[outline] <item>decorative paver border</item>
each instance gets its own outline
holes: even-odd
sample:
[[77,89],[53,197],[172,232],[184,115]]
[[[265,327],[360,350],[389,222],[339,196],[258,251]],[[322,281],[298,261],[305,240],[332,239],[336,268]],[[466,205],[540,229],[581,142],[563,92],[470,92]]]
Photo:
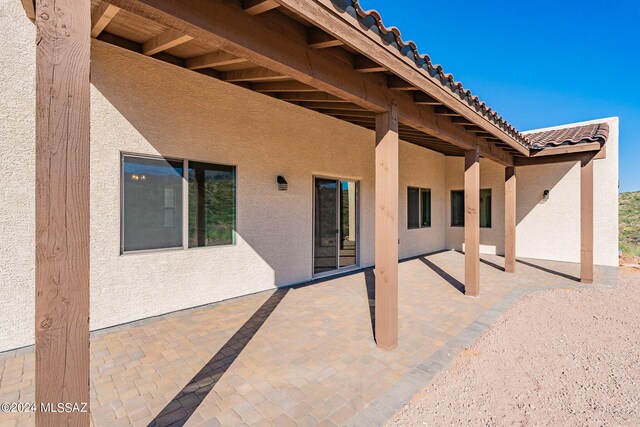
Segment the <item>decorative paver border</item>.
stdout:
[[[387,421],[408,403],[415,395],[429,386],[438,374],[446,369],[463,350],[468,347],[478,338],[516,302],[525,296],[554,289],[570,289],[591,288],[595,285],[563,284],[538,288],[532,287],[515,289],[508,294],[481,315],[475,321],[446,343],[423,362],[411,371],[386,392],[349,420],[345,425],[354,427],[367,426],[371,427],[384,425]],[[594,286],[609,287],[614,285],[607,278]]]

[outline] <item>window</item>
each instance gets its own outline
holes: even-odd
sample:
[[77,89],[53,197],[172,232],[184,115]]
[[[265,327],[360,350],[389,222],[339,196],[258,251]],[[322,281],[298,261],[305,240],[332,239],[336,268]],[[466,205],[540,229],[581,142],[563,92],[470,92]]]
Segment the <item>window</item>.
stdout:
[[[124,155],[122,159],[122,252],[149,250],[185,248],[185,244],[190,247],[222,245],[234,243],[235,226],[235,167],[224,166],[179,160]],[[183,218],[183,212],[188,212],[188,218]]]
[[423,227],[431,227],[431,193],[429,189],[421,189],[412,187],[408,187],[407,198],[407,205],[408,227],[410,229],[415,229]]
[[491,228],[491,189],[480,189],[480,227],[485,228]]
[[455,227],[464,226],[464,191],[459,190],[451,191],[451,226]]
[[422,205],[421,214],[421,227],[431,227],[431,190],[427,189],[421,189],[421,201]]
[[235,226],[235,167],[224,166],[193,162],[189,162],[189,247],[197,247],[232,244]]
[[168,160],[124,156],[123,161],[123,209],[122,213],[123,241],[123,251],[132,251],[154,249],[182,247],[182,190],[183,162]]
[[[453,190],[451,193],[451,226],[464,226],[464,191],[460,190]],[[480,189],[480,228],[491,228],[491,189]]]

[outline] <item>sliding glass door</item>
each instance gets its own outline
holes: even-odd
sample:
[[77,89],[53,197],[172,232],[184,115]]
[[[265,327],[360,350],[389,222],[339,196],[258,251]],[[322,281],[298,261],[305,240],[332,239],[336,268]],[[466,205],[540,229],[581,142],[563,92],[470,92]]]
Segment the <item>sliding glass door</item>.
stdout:
[[320,274],[357,265],[357,183],[353,181],[319,178],[315,178],[314,188],[314,274]]

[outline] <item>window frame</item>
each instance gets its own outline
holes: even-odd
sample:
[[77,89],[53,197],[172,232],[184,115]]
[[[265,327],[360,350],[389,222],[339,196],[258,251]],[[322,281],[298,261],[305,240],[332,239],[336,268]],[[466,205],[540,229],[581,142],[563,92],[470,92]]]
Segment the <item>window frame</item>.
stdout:
[[[479,194],[483,191],[488,191],[489,193],[489,209],[488,224],[490,225],[484,226],[480,223],[480,228],[492,229],[493,221],[492,203],[493,199],[492,188],[486,188],[482,189],[481,187]],[[479,220],[480,222],[482,216],[482,213],[479,209]]]
[[[454,189],[450,191],[450,227],[463,228],[465,227],[464,218],[464,190],[458,190]],[[463,212],[462,223],[458,225],[453,223],[454,215],[453,193],[462,193],[462,208]],[[480,228],[491,229],[493,224],[492,215],[492,205],[490,205],[489,214],[489,226],[482,226],[480,223],[480,212],[478,212],[478,219]],[[481,188],[478,193],[480,198],[480,191],[489,191],[491,203],[493,199],[492,194],[492,186],[487,188]]]
[[[431,195],[432,190],[430,188],[411,186],[407,186],[407,220],[406,222],[407,226],[407,230],[414,230],[427,228],[431,228],[432,221],[431,214],[432,211],[430,202],[429,217],[429,225],[423,225],[423,193],[427,192]],[[410,226],[409,221],[409,190],[418,190],[418,202],[417,206],[418,212],[418,226]]]
[[[120,215],[119,219],[120,231],[120,256],[158,252],[184,251],[217,248],[222,248],[237,245],[238,209],[238,165],[234,164],[216,163],[206,160],[199,160],[151,154],[143,154],[125,151],[120,151],[120,187],[119,191],[120,205]],[[124,165],[126,157],[156,160],[161,160],[177,162],[182,162],[183,166],[182,185],[182,245],[173,247],[152,249],[133,250],[125,251],[124,246]],[[202,163],[230,167],[234,168],[234,224],[232,236],[232,243],[220,245],[189,247],[189,162]]]

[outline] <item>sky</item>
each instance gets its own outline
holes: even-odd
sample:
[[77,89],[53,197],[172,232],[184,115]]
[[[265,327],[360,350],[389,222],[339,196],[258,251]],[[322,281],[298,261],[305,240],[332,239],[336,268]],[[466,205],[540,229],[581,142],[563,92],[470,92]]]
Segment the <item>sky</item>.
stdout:
[[496,0],[489,2],[472,0],[441,2],[426,0],[359,0],[364,9],[375,9],[381,13],[385,25],[398,27],[405,41],[411,40],[416,43],[420,52],[428,54],[434,63],[441,66],[520,131],[600,118],[616,116],[620,118],[620,191],[640,191],[640,0],[611,0],[606,2],[591,0],[538,0],[534,1]]

